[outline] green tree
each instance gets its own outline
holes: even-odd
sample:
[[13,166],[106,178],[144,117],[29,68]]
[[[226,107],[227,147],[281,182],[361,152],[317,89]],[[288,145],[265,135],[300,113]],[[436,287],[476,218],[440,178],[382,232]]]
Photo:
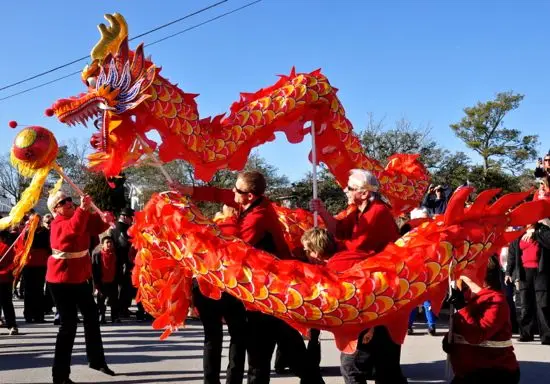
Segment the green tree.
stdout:
[[457,152],[453,154],[447,154],[440,163],[437,170],[434,171],[432,175],[432,183],[436,185],[438,184],[451,186],[454,189],[461,185],[469,179],[470,175],[470,159],[464,152]]
[[507,113],[518,108],[524,96],[510,91],[497,94],[495,99],[485,102],[479,102],[473,107],[464,108],[465,116],[457,123],[450,126],[458,137],[470,148],[479,154],[482,159],[482,174],[484,178],[490,178],[489,171],[496,168],[506,169],[513,173],[522,172],[527,162],[535,159],[537,154],[538,136],[534,135],[523,136],[520,130],[505,127],[503,120]]
[[369,120],[365,129],[361,132],[360,136],[366,155],[379,161],[384,165],[390,156],[398,153],[409,154],[419,154],[422,162],[428,169],[433,170],[439,168],[446,155],[448,154],[446,150],[440,147],[430,136],[431,131],[430,127],[423,127],[415,128],[411,122],[403,118],[395,122],[394,126],[389,129],[386,128],[383,120],[375,120],[372,114],[369,114]]
[[[325,204],[329,212],[336,214],[347,206],[347,199],[345,194],[342,189],[337,183],[334,177],[323,164],[321,165],[318,173],[317,174],[318,196]],[[309,207],[309,203],[313,196],[313,190],[312,175],[310,171],[300,180],[292,184],[290,198],[294,206],[299,208],[308,209]]]

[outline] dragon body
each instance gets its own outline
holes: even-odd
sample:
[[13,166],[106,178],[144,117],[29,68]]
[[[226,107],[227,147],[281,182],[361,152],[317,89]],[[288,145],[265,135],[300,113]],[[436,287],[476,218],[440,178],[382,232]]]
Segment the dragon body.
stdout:
[[[309,73],[296,73],[293,69],[288,76],[282,75],[276,84],[255,93],[241,94],[240,100],[232,105],[228,116],[223,115],[200,119],[194,94],[186,93],[160,75],[160,69],[145,57],[142,44],[131,52],[128,47],[126,22],[122,16],[115,14],[105,16],[111,23],[110,27],[101,24],[102,38],[92,52],[92,64],[83,69],[82,78],[88,87],[87,92],[79,96],[56,101],[47,113],[56,115],[61,122],[69,124],[85,123],[88,118],[101,117],[96,124],[101,130],[92,137],[92,145],[97,151],[89,156],[90,168],[104,172],[106,176],[117,176],[122,169],[136,163],[145,153],[158,149],[158,155],[164,163],[178,158],[191,162],[199,179],[208,180],[220,169],[243,169],[252,148],[275,139],[275,131],[284,132],[291,143],[301,142],[305,135],[313,132],[316,136],[316,153],[318,161],[323,162],[342,185],[347,182],[348,170],[355,168],[370,170],[379,178],[382,192],[390,201],[395,212],[408,210],[417,205],[428,185],[427,171],[414,155],[397,155],[389,159],[386,168],[377,161],[366,156],[337,96],[336,90],[319,70]],[[158,131],[162,142],[157,148],[156,143],[145,136],[150,129]],[[304,128],[304,123],[312,121],[314,129]]]
[[[305,333],[307,328],[318,328],[333,332],[338,348],[345,351],[353,350],[358,334],[367,327],[382,324],[386,325],[395,342],[403,342],[410,310],[425,300],[431,299],[436,311],[441,303],[447,290],[449,276],[453,279],[465,274],[481,284],[484,276],[483,268],[491,254],[520,235],[523,231],[505,232],[509,226],[522,226],[550,215],[550,203],[543,201],[518,204],[526,198],[528,193],[506,195],[492,204],[488,204],[500,191],[490,190],[482,192],[472,206],[465,208],[465,201],[471,190],[463,189],[455,194],[450,203],[446,214],[427,221],[376,255],[366,255],[364,260],[345,272],[337,273],[324,266],[306,264],[295,260],[280,260],[270,254],[254,249],[239,239],[226,236],[187,199],[171,192],[155,195],[142,212],[138,213],[132,230],[136,245],[139,249],[134,277],[146,309],[157,317],[153,327],[166,329],[165,336],[183,323],[190,296],[191,278],[196,277],[202,293],[211,298],[219,298],[222,292],[227,292],[241,300],[248,309],[256,310],[279,317]],[[174,289],[174,281],[179,281],[179,289]],[[151,277],[151,264],[157,277]],[[151,282],[158,285],[154,288],[150,287]]]

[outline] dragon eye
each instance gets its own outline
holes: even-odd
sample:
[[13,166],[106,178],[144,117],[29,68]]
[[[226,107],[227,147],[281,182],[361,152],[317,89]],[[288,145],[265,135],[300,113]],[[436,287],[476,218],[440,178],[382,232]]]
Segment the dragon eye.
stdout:
[[87,78],[86,82],[89,87],[94,87],[96,86],[96,82],[97,78],[95,77],[90,77],[88,78]]

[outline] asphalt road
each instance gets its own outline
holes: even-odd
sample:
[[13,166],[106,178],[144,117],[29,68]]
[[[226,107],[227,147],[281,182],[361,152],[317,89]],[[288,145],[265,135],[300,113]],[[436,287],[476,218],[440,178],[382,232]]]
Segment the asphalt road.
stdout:
[[[102,332],[108,362],[111,368],[118,374],[114,377],[109,377],[88,368],[85,355],[82,327],[79,327],[73,355],[73,365],[71,378],[77,383],[117,383],[140,384],[167,383],[202,383],[202,328],[198,322],[191,322],[186,329],[174,334],[164,341],[159,340],[160,332],[153,330],[149,324],[126,321],[121,324],[104,326]],[[15,301],[21,335],[8,337],[6,328],[0,328],[0,384],[42,384],[51,383],[51,366],[57,327],[51,324],[25,324],[22,320],[22,302]],[[402,368],[410,383],[445,383],[446,356],[441,349],[441,338],[428,335],[423,324],[417,324],[417,334],[408,337],[404,345],[402,355]],[[521,362],[522,378],[521,382],[530,384],[550,382],[550,347],[533,342],[524,344],[516,343],[516,354]],[[324,377],[327,384],[343,383],[339,370],[339,353],[335,347],[330,334],[324,332],[321,337],[323,356],[322,364]],[[274,373],[272,383],[299,383],[298,379],[291,376],[277,376]],[[228,352],[224,349],[224,359]]]

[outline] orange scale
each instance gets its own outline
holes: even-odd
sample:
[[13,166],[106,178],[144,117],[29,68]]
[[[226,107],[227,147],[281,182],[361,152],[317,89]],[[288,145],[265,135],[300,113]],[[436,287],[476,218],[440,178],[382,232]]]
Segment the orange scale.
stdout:
[[291,319],[295,320],[295,321],[300,323],[304,323],[308,320],[305,317],[296,312],[289,310],[288,313]]
[[391,297],[383,296],[378,296],[376,299],[374,304],[375,312],[379,314],[382,314],[388,311],[393,307],[394,303],[393,299]]
[[343,324],[343,321],[337,317],[333,316],[323,316],[323,318],[318,321],[322,324],[323,324],[328,327],[337,327]]
[[334,297],[328,294],[328,292],[324,291],[323,291],[320,296],[321,304],[319,307],[324,313],[329,313],[337,309],[339,305],[338,297]]
[[292,288],[289,288],[285,296],[284,303],[287,309],[292,310],[302,305],[304,301],[300,293],[296,290]]
[[336,310],[331,313],[331,316],[339,317],[342,321],[346,322],[351,321],[355,319],[359,316],[359,311],[354,307],[350,305],[342,304],[336,309]]
[[439,263],[435,262],[429,262],[425,264],[427,273],[427,277],[426,281],[428,284],[432,284],[438,277],[441,271],[441,266]]
[[247,302],[252,302],[254,301],[254,297],[252,296],[251,292],[239,285],[233,289],[233,292],[239,300]]
[[270,295],[268,298],[263,301],[264,304],[275,312],[280,313],[284,313],[288,310],[284,304],[280,299],[275,296]]

